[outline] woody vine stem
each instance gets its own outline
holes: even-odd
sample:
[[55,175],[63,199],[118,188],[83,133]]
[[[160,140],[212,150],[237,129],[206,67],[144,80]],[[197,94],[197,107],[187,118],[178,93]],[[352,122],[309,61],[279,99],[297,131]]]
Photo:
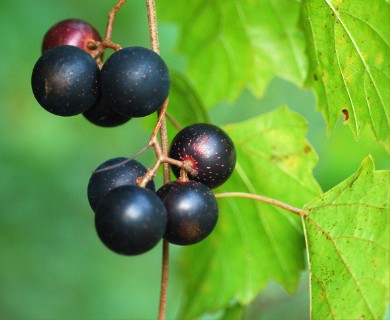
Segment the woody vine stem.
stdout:
[[[163,238],[162,266],[160,294],[160,299],[158,317],[159,320],[165,320],[167,297],[168,280],[169,270],[169,242]],[[159,54],[159,45],[158,34],[155,5],[154,0],[146,0],[149,30],[151,49]],[[159,114],[160,128],[161,149],[163,156],[168,157],[168,140],[166,123],[165,116],[166,108],[167,110],[168,101],[166,101],[163,108],[162,107]],[[170,180],[169,163],[164,163],[163,169],[164,183],[168,183]]]

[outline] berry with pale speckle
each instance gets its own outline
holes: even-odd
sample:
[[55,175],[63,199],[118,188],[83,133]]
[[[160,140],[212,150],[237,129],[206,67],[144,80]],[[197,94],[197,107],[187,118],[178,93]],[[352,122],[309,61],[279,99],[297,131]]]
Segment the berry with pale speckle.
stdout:
[[156,111],[161,107],[168,96],[170,85],[170,78],[167,66],[160,56],[152,50],[141,47],[128,47],[117,51],[110,56],[104,64],[101,71],[101,85],[102,95],[106,101],[110,103],[116,112],[129,117],[144,117]]
[[167,227],[164,238],[173,244],[182,245],[191,245],[199,242],[206,238],[215,228],[218,218],[218,205],[215,197],[208,187],[199,182],[193,181],[182,181],[178,180],[164,185],[156,192],[162,200],[168,212],[168,220]]
[[[200,182],[206,185],[210,188],[214,188],[219,186],[225,182],[230,176],[234,169],[236,161],[236,154],[234,144],[228,135],[220,128],[211,124],[198,123],[187,127],[180,131],[174,138],[170,146],[169,156],[177,160],[189,162],[193,168],[199,172],[195,177],[189,174],[189,178]],[[176,177],[180,177],[180,168],[172,165],[172,170]]]
[[47,51],[38,59],[33,69],[31,83],[34,96],[41,106],[51,113],[61,116],[73,116],[84,112],[94,104],[99,97],[99,81],[100,71],[96,62],[90,54],[75,46],[64,45],[58,46]]
[[119,254],[128,255],[138,255],[150,250],[161,240],[165,232],[167,223],[167,212],[162,202],[156,193],[146,188],[142,188],[134,185],[127,185],[113,189],[102,198],[97,208],[95,216],[95,225],[97,233],[101,241],[111,250]]
[[[135,185],[137,179],[145,174],[147,170],[141,163],[136,160],[123,157],[118,157],[106,161],[96,168],[89,180],[88,187],[88,199],[91,207],[95,212],[100,200],[111,190],[126,185]],[[154,191],[155,187],[153,180],[151,180],[146,187]]]
[[69,45],[78,47],[91,54],[93,52],[88,47],[88,43],[91,41],[102,41],[101,37],[97,30],[90,24],[88,22],[78,19],[67,19],[59,22],[52,26],[47,32],[44,37],[42,45],[42,53],[43,53],[52,48],[62,45]]

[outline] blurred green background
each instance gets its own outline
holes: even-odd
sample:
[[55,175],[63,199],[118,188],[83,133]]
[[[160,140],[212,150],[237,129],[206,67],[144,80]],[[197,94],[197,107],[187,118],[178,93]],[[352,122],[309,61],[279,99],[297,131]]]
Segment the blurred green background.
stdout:
[[[0,0],[0,27],[3,46],[0,62],[0,239],[0,319],[155,319],[157,314],[160,276],[161,244],[145,255],[134,257],[123,257],[109,252],[98,240],[94,230],[92,213],[86,197],[86,188],[91,172],[102,162],[112,157],[133,155],[146,144],[154,118],[132,120],[122,127],[107,129],[94,126],[81,117],[62,118],[49,114],[39,106],[33,97],[30,86],[31,71],[39,55],[43,34],[55,23],[66,18],[81,18],[90,22],[103,34],[107,15],[115,1],[99,0],[74,1],[31,0],[8,1]],[[235,122],[272,110],[284,103],[304,116],[309,124],[308,138],[319,155],[319,162],[314,173],[325,191],[347,177],[357,169],[364,156],[371,153],[378,169],[389,169],[389,157],[367,131],[359,142],[355,141],[348,127],[342,125],[342,121],[328,137],[322,115],[314,110],[315,100],[311,91],[300,89],[282,79],[275,79],[262,99],[258,100],[245,91],[234,106],[223,102],[211,111],[211,119],[217,124]],[[247,313],[247,319],[308,319],[308,306],[307,273],[303,273],[302,282],[295,297],[288,297],[278,285],[271,283],[250,308]],[[129,1],[118,14],[112,40],[124,46],[139,45],[149,47],[149,39],[144,1]],[[185,59],[178,54],[175,45],[178,32],[174,26],[160,23],[161,52],[169,67],[182,72],[185,68]],[[171,264],[167,319],[173,319],[180,305],[182,282],[179,269],[179,249],[171,245]],[[138,158],[148,167],[153,163],[153,153],[147,152]]]

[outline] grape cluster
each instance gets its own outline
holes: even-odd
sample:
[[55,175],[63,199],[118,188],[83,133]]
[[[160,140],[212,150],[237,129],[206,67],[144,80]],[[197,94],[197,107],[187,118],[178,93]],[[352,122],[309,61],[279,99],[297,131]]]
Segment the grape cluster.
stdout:
[[229,178],[233,171],[236,160],[234,144],[226,133],[217,126],[202,123],[189,126],[179,131],[172,141],[169,154],[172,159],[187,162],[198,173],[192,177],[184,168],[172,167],[173,173],[177,176],[178,180],[165,184],[156,191],[153,179],[143,188],[137,185],[148,172],[142,164],[133,159],[121,157],[108,160],[96,168],[90,178],[88,186],[88,197],[91,207],[95,213],[95,224],[98,235],[106,246],[117,253],[129,255],[140,254],[152,248],[163,238],[174,244],[181,245],[191,245],[199,242],[207,237],[214,229],[218,219],[219,211],[216,199],[211,189],[221,185]]
[[152,114],[160,108],[168,96],[170,85],[170,78],[167,66],[158,54],[151,50],[143,47],[127,47],[114,52],[105,62],[101,69],[93,55],[93,51],[88,45],[94,41],[100,41],[101,37],[91,25],[81,20],[67,19],[56,24],[47,32],[44,38],[42,48],[42,55],[36,63],[33,69],[31,82],[33,94],[40,105],[49,112],[61,116],[72,116],[83,114],[87,120],[98,126],[107,127],[114,127],[125,123],[134,117],[142,117]]
[[[89,204],[94,212],[95,226],[99,238],[110,250],[123,255],[137,255],[149,251],[163,238],[171,243],[179,245],[192,245],[205,239],[215,228],[219,213],[217,201],[211,190],[223,184],[231,175],[235,167],[236,159],[234,144],[228,135],[220,128],[214,125],[203,123],[197,123],[184,128],[173,138],[169,152],[173,173],[178,180],[163,185],[157,191],[150,171],[135,159],[120,157],[109,159],[97,167],[90,177],[87,190]],[[168,97],[170,82],[168,68],[159,55],[148,49],[140,47],[131,47],[120,49],[114,53],[99,67],[88,44],[92,41],[100,41],[101,37],[94,28],[84,21],[71,19],[60,22],[52,27],[45,35],[42,48],[43,53],[34,67],[32,75],[32,86],[34,95],[41,106],[51,113],[61,116],[70,116],[81,114],[91,122],[99,126],[111,127],[123,124],[133,117],[144,117],[157,111]]]

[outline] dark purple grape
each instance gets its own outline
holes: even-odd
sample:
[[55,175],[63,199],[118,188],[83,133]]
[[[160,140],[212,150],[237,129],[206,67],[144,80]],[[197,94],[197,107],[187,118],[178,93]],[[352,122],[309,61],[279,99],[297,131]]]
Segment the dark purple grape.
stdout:
[[218,219],[218,205],[215,197],[208,187],[199,182],[193,181],[183,182],[179,180],[167,184],[161,187],[157,192],[158,196],[161,198],[168,212],[168,222],[166,231],[164,235],[165,239],[174,244],[181,245],[189,245],[197,243],[204,239],[213,231]]
[[95,224],[96,230],[101,241],[111,250],[119,254],[128,255],[138,255],[150,250],[160,241],[165,232],[167,223],[167,213],[163,203],[155,193],[148,189],[132,185],[133,186],[122,186],[112,190],[102,198],[97,208],[95,216]]
[[142,47],[128,47],[115,52],[107,60],[104,64],[101,71],[101,88],[104,99],[111,103],[115,111],[128,117],[144,117],[158,110],[162,105],[168,96],[170,85],[170,79],[168,69],[161,57],[153,51]]
[[[88,185],[88,199],[91,207],[95,212],[100,200],[109,192],[109,191],[124,185],[135,185],[137,178],[143,176],[148,170],[140,163],[136,160],[123,157],[118,157],[106,161],[97,167],[90,178]],[[152,180],[145,186],[155,192],[155,186],[153,180]]]
[[79,48],[74,46],[58,46],[44,53],[38,60],[33,69],[31,82],[34,95],[39,104],[48,111],[56,115],[63,116],[73,116],[84,112],[94,104],[99,97],[99,76],[100,72],[97,64],[93,58],[86,52]]
[[[189,174],[189,178],[200,182],[206,185],[210,188],[214,188],[219,186],[227,180],[233,172],[236,162],[236,154],[234,144],[228,135],[220,128],[214,125],[199,123],[187,127],[180,131],[174,138],[171,144],[169,154],[171,158],[183,161],[188,161],[198,173],[195,177]],[[180,168],[172,165],[172,170],[176,177],[180,177]]]
[[96,125],[102,127],[115,127],[123,124],[129,121],[132,118],[119,114],[112,109],[111,105],[104,100],[101,96],[98,101],[91,107],[82,114],[87,120]]
[[47,32],[44,37],[42,45],[42,53],[43,53],[52,48],[63,45],[70,45],[78,47],[89,53],[93,52],[87,46],[89,41],[102,41],[101,37],[98,32],[93,26],[86,22],[82,20],[78,19],[67,19],[62,21],[61,21],[51,27]]

